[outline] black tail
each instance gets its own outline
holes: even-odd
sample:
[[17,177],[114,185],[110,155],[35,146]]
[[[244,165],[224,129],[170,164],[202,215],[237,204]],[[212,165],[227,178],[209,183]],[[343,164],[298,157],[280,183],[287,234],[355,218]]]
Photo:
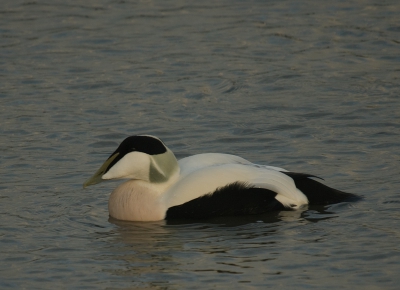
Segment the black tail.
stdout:
[[329,187],[309,177],[313,177],[320,178],[315,176],[301,173],[287,172],[282,172],[290,177],[294,180],[296,187],[306,195],[309,201],[309,205],[324,205],[333,204],[345,201],[354,201],[360,199],[360,197],[354,194],[343,192]]

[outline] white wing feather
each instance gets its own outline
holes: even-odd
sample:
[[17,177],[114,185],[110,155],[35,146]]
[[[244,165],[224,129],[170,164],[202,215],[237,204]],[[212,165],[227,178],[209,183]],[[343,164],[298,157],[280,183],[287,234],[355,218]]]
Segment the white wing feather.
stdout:
[[204,154],[199,154],[187,157],[179,160],[178,162],[181,169],[181,175],[185,175],[189,173],[202,168],[207,167],[226,164],[238,164],[247,165],[259,168],[274,169],[272,170],[287,172],[285,169],[277,167],[261,165],[255,164],[241,157],[229,154],[215,153],[202,153]]

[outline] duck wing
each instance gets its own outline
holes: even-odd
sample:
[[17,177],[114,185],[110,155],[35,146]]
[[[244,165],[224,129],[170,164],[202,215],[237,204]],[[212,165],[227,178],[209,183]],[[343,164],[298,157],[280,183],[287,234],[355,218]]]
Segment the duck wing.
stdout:
[[[296,187],[292,178],[285,174],[276,170],[267,168],[259,168],[253,165],[235,164],[224,164],[205,167],[189,172],[185,175],[181,176],[175,184],[169,188],[167,192],[161,197],[161,202],[169,208],[189,202],[205,195],[214,196],[220,195],[228,200],[230,198],[229,193],[232,190],[222,190],[223,188],[228,189],[239,189],[233,191],[235,195],[243,194],[248,191],[244,189],[253,189],[249,191],[257,193],[266,193],[270,196],[272,196],[285,207],[294,208],[298,208],[308,203],[307,197],[300,191]],[[240,188],[233,186],[234,183],[241,184]],[[257,188],[261,189],[265,189],[269,191],[256,190]]]

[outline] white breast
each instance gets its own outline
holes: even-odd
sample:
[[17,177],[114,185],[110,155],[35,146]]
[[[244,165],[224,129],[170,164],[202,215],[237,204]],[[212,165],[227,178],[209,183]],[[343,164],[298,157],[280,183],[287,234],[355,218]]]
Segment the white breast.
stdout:
[[164,219],[167,208],[162,204],[161,204],[159,199],[160,193],[157,187],[147,182],[136,180],[129,180],[118,186],[110,195],[108,206],[110,216],[119,220],[142,221],[155,221]]

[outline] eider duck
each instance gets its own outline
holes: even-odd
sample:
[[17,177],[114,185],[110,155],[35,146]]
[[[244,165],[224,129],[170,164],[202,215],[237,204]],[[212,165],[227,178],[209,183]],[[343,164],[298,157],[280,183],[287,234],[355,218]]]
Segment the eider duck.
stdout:
[[287,209],[294,210],[303,208],[309,204],[314,205],[325,205],[341,202],[355,197],[355,195],[330,188],[315,180],[315,176],[307,174],[290,172],[281,168],[254,164],[240,157],[234,155],[213,153],[200,154],[184,158],[178,161],[173,153],[159,138],[148,135],[137,135],[126,138],[104,163],[96,173],[84,183],[84,187],[96,184],[105,180],[116,179],[129,179],[114,189],[110,196],[108,206],[110,216],[118,220],[135,221],[154,221],[166,219],[184,218],[193,219],[240,215],[259,214],[267,212]]

